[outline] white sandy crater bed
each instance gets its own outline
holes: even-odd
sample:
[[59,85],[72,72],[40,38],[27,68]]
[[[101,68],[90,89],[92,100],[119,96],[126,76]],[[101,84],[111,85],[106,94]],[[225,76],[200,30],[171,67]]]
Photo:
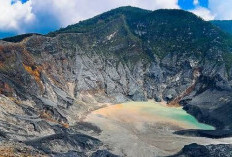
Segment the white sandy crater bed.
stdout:
[[94,111],[86,117],[85,121],[92,123],[98,126],[102,130],[101,134],[96,137],[101,140],[111,149],[113,153],[123,156],[136,157],[148,157],[161,156],[172,155],[178,152],[182,149],[184,145],[187,145],[191,143],[206,144],[232,144],[232,138],[220,139],[213,139],[198,137],[189,137],[177,135],[173,134],[174,131],[186,129],[213,129],[213,127],[204,124],[198,123],[196,119],[190,115],[180,108],[172,108],[168,107],[163,104],[150,101],[148,102],[132,102],[110,106]]

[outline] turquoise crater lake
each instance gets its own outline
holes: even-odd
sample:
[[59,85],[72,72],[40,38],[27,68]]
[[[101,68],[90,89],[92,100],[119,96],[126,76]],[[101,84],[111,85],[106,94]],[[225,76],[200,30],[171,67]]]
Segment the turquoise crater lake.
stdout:
[[150,123],[156,123],[175,126],[180,128],[181,129],[197,129],[210,130],[214,130],[215,128],[209,125],[201,123],[198,122],[197,119],[192,116],[182,109],[182,107],[169,107],[163,103],[158,103],[153,101],[150,101],[146,102],[129,102],[106,107],[93,112],[96,114],[110,118],[119,121],[130,123],[145,123],[143,122]]

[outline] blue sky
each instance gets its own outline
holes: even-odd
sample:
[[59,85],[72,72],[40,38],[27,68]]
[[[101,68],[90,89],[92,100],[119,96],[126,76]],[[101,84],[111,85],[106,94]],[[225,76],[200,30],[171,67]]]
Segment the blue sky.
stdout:
[[[185,10],[193,9],[197,6],[194,5],[194,0],[179,0],[178,3],[178,4],[181,8]],[[207,8],[208,8],[208,0],[199,0],[198,2],[200,6]]]
[[87,19],[92,17],[96,15],[117,7],[130,5],[146,9],[153,10],[164,8],[173,9],[182,9],[190,11],[206,20],[221,19],[221,20],[228,19],[232,19],[232,0],[125,0],[59,0],[0,0],[0,38],[26,33],[38,33],[45,34],[51,31],[53,31],[71,24],[77,23],[78,21]]

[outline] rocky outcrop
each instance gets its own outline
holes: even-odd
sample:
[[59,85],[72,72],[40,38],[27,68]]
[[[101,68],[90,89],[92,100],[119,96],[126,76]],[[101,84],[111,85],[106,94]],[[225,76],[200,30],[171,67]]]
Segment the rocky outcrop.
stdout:
[[188,136],[199,137],[204,137],[216,139],[231,137],[232,137],[232,131],[230,130],[197,130],[191,129],[189,130],[182,130],[174,132],[175,134]]
[[99,151],[98,151],[94,153],[93,153],[91,157],[120,157],[118,156],[113,154],[105,150],[101,150]]
[[99,147],[103,145],[100,141],[92,137],[86,135],[80,134],[70,134],[66,133],[64,134],[56,134],[45,137],[38,139],[26,142],[27,145],[30,145],[39,150],[49,155],[56,155],[58,156],[63,154],[64,155],[73,155],[81,154],[81,156],[85,156],[92,151],[95,151],[99,149]]
[[209,145],[205,146],[196,144],[192,144],[185,146],[178,154],[171,156],[174,157],[213,157],[211,156],[218,157],[230,157],[232,154],[232,146],[230,145]]
[[223,76],[219,74],[215,74],[212,76],[201,76],[196,86],[196,88],[194,92],[190,95],[182,100],[182,104],[183,104],[185,110],[189,113],[195,116],[199,121],[210,124],[214,126],[218,129],[231,129],[231,123],[229,119],[231,118],[230,111],[231,113],[231,91],[228,79],[227,79]]

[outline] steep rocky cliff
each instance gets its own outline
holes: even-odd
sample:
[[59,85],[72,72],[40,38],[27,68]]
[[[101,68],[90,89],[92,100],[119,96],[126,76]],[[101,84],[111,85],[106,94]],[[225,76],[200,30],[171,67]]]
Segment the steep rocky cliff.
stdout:
[[[232,75],[231,61],[232,57],[231,50],[231,37],[221,31],[210,23],[206,22],[192,14],[181,10],[159,10],[153,12],[131,7],[123,7],[108,12],[90,19],[49,34],[45,36],[39,35],[33,35],[17,38],[6,39],[0,42],[0,112],[0,118],[1,122],[0,129],[3,134],[2,139],[13,139],[23,141],[35,147],[39,146],[45,153],[61,153],[60,149],[53,147],[56,141],[64,140],[71,145],[67,150],[76,150],[72,144],[81,145],[80,150],[86,150],[86,154],[101,149],[106,149],[101,142],[86,135],[79,134],[82,129],[74,129],[85,113],[110,103],[115,103],[129,101],[145,101],[150,98],[159,101],[166,101],[173,105],[183,105],[185,110],[201,121],[212,125],[219,129],[232,129],[232,123],[231,85]],[[49,149],[44,150],[43,141],[52,141],[50,144],[46,143]],[[83,136],[84,142],[79,140],[79,136]],[[37,142],[36,146],[32,141],[36,138]],[[64,136],[62,140],[57,134]],[[60,147],[63,142],[57,142]]]

